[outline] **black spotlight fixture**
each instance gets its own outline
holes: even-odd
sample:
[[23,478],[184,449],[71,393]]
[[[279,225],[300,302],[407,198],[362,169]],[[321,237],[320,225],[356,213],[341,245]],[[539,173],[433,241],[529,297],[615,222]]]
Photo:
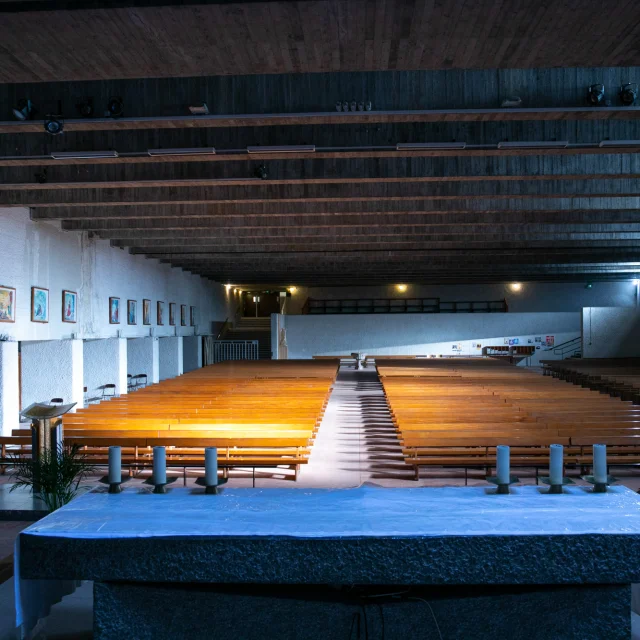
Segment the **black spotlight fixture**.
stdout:
[[18,101],[16,107],[12,110],[15,118],[22,121],[27,120],[32,120],[36,112],[36,110],[31,100],[27,99],[22,99]]
[[34,176],[36,183],[41,184],[45,184],[47,181],[47,171],[46,167],[44,168],[43,168],[41,172],[38,172],[34,174]]
[[600,106],[605,104],[605,85],[597,83],[589,86],[587,94],[587,102],[592,106]]
[[92,117],[94,114],[94,107],[93,98],[88,98],[83,100],[76,104],[76,108],[80,116],[84,118]]
[[45,132],[51,135],[59,135],[63,133],[64,127],[64,123],[61,117],[56,115],[47,115],[44,121],[44,128]]
[[621,101],[623,105],[628,106],[632,106],[637,98],[638,94],[638,85],[636,84],[626,83],[620,87],[619,95]]
[[265,165],[263,164],[256,168],[254,172],[254,176],[259,179],[264,180],[268,179],[268,172]]
[[107,111],[109,116],[116,118],[123,116],[123,99],[120,97],[112,96],[109,100],[107,104]]

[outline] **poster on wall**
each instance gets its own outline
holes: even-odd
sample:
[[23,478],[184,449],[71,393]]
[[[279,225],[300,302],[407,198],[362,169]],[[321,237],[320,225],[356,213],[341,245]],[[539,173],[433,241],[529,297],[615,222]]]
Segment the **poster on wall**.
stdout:
[[36,287],[32,287],[31,292],[31,322],[49,323],[49,290],[44,288]]
[[3,286],[0,286],[0,322],[15,322],[16,306],[16,292],[15,288]]
[[73,291],[63,290],[62,293],[62,321],[69,323],[77,323],[77,293]]
[[510,344],[510,340],[508,338],[504,338],[504,345],[508,345]]
[[120,324],[120,314],[119,316],[120,308],[120,298],[116,297],[109,297],[109,324]]
[[181,305],[181,326],[187,326],[187,305]]
[[150,308],[151,300],[147,299],[143,299],[143,307],[142,305],[143,313],[143,324],[145,325],[149,325],[151,324],[150,315]]
[[169,325],[171,326],[175,326],[176,322],[175,316],[176,308],[176,303],[169,303]]
[[190,326],[195,327],[195,322],[196,310],[195,306],[191,306],[190,309]]
[[547,346],[554,346],[555,342],[555,337],[553,336],[546,336],[546,342],[545,342]]
[[540,336],[538,336],[534,338],[535,343],[542,343],[542,337]]
[[164,301],[158,301],[157,304],[157,324],[160,326],[164,325]]
[[137,300],[127,300],[127,321],[128,325],[137,325]]

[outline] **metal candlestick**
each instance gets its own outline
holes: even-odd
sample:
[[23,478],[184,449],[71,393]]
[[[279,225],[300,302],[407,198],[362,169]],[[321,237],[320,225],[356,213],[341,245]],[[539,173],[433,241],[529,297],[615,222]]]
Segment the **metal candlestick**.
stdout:
[[519,477],[509,475],[509,483],[499,483],[497,476],[487,476],[486,481],[497,486],[496,495],[505,495],[510,493],[509,488],[510,485],[519,482]]
[[573,480],[567,477],[563,477],[561,484],[552,484],[550,477],[538,477],[539,481],[546,485],[549,485],[549,490],[547,493],[551,495],[563,494],[563,485],[575,484]]

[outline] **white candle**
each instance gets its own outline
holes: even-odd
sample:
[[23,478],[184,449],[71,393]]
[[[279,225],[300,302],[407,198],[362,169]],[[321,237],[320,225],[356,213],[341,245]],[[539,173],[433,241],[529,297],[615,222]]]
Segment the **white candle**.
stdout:
[[108,458],[109,462],[108,477],[110,484],[121,483],[121,446],[110,446]]
[[606,445],[602,444],[593,444],[593,474],[595,483],[602,484],[606,483],[607,479]]
[[154,484],[166,484],[166,451],[164,446],[155,446],[153,450],[153,474]]
[[498,484],[509,484],[510,478],[510,446],[500,445],[497,448],[497,458],[496,473]]
[[563,446],[556,444],[550,444],[550,457],[549,476],[551,485],[562,485],[563,481]]
[[217,447],[207,447],[205,450],[205,480],[206,486],[216,486],[218,483],[218,470]]

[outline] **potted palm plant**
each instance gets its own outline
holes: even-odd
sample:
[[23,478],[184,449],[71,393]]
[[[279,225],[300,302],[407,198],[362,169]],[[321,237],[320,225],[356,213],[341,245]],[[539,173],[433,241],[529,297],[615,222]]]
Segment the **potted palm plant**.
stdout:
[[13,455],[11,465],[13,469],[10,476],[13,481],[12,491],[20,487],[29,487],[32,492],[44,502],[48,510],[52,512],[71,501],[81,489],[80,482],[94,471],[94,467],[89,463],[76,444],[69,446],[59,442],[57,447],[42,451],[39,456],[27,458]]

